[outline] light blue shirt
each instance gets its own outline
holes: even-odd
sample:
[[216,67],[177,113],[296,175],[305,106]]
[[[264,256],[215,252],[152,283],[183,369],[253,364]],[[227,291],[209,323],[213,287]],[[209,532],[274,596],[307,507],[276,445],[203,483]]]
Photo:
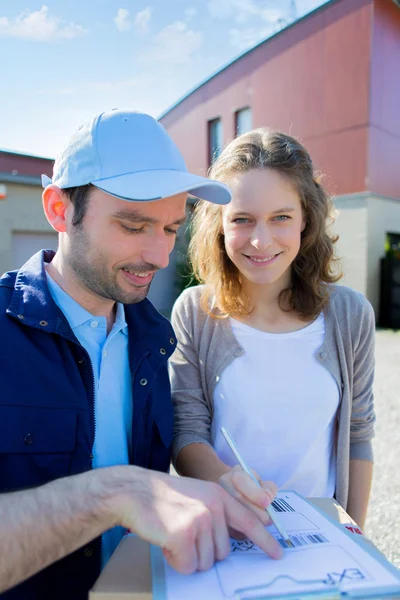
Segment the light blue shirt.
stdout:
[[[129,464],[129,450],[131,446],[132,418],[132,388],[128,354],[128,331],[123,305],[118,303],[114,325],[108,335],[106,317],[92,315],[70,296],[47,274],[48,286],[53,299],[62,311],[79,342],[87,351],[91,361],[94,379],[95,401],[94,409],[95,425],[95,437],[93,449],[93,468]],[[116,527],[102,535],[102,568],[106,564],[125,532],[124,528]]]

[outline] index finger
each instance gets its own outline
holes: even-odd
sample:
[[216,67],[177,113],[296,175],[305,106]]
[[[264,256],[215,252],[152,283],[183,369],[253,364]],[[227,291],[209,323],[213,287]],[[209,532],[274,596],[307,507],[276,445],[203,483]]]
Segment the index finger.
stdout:
[[231,527],[243,533],[249,539],[258,546],[272,558],[277,559],[282,558],[283,554],[283,549],[274,537],[270,535],[261,522],[254,513],[233,498],[224,493],[223,499],[227,524]]

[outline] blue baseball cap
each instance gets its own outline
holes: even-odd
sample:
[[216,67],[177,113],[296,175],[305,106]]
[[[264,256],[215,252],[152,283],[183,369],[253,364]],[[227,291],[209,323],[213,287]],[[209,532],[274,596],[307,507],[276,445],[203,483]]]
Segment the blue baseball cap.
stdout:
[[217,204],[227,204],[231,198],[230,189],[225,184],[189,173],[180,152],[162,125],[149,115],[133,111],[112,110],[95,116],[91,122],[81,125],[62,153],[55,161],[53,169],[53,178],[42,175],[43,188],[53,183],[61,189],[91,184],[112,195],[129,201],[148,201],[161,199],[185,192]]

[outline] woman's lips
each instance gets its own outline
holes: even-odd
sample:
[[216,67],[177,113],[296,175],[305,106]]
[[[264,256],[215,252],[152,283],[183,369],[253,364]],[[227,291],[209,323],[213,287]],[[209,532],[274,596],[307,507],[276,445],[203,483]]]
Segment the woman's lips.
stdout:
[[259,256],[243,255],[249,262],[252,266],[259,267],[263,267],[268,266],[274,263],[279,257],[281,253],[279,253],[281,252],[266,256]]

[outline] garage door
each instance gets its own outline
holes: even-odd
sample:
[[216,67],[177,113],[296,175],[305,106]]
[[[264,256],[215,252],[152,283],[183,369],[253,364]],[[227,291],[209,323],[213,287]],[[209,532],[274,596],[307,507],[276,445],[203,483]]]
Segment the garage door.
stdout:
[[16,269],[22,266],[33,254],[42,249],[51,249],[56,250],[58,245],[58,233],[46,232],[21,232],[15,231],[12,235],[12,262],[11,269]]

